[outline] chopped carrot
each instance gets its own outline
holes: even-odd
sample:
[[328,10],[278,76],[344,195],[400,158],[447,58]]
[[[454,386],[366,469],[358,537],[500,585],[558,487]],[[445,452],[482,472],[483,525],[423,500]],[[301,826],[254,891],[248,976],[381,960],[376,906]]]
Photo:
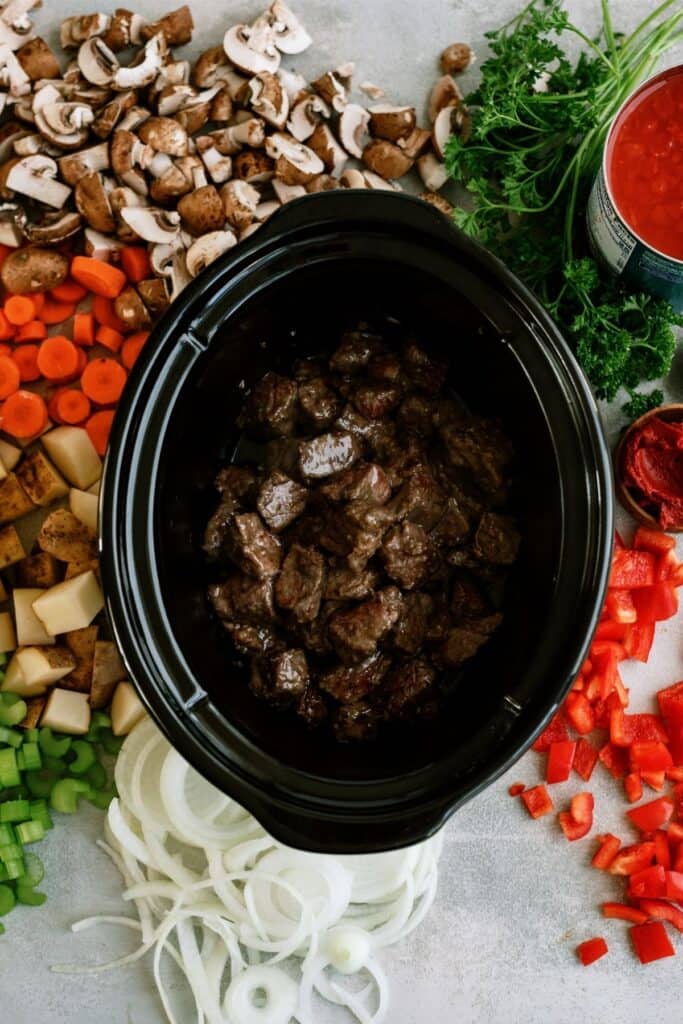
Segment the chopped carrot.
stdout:
[[101,410],[90,417],[86,424],[86,430],[98,454],[101,456],[105,455],[114,416],[114,410]]
[[13,295],[6,299],[4,305],[4,313],[9,323],[15,326],[21,326],[26,324],[35,318],[36,314],[36,308],[30,296],[26,295]]
[[44,340],[48,334],[46,325],[40,320],[34,319],[19,327],[15,336],[14,341],[18,344]]
[[0,356],[13,356],[13,350],[11,346],[7,344],[0,342]]
[[85,369],[87,365],[88,361],[88,357],[83,349],[78,349],[78,364],[76,370],[76,375],[80,377],[80,376]]
[[81,377],[81,384],[84,392],[92,401],[99,405],[110,405],[116,403],[120,397],[126,382],[127,376],[125,369],[112,358],[102,357],[89,362]]
[[50,380],[59,380],[69,377],[77,371],[79,359],[78,350],[71,340],[61,335],[56,335],[44,340],[40,347],[38,357],[38,366],[43,376]]
[[94,345],[95,337],[95,319],[93,313],[76,313],[74,317],[72,334],[74,343],[81,346],[85,346],[89,347]]
[[72,425],[81,423],[88,418],[91,408],[90,401],[83,392],[74,388],[62,388],[53,396],[54,402],[54,418],[63,423]]
[[127,283],[125,274],[117,268],[96,258],[80,256],[73,257],[71,265],[71,274],[74,279],[95,294],[111,298],[118,296]]
[[0,398],[5,399],[18,390],[21,381],[19,368],[10,356],[0,356]]
[[129,336],[124,342],[121,351],[121,359],[124,366],[130,370],[135,363],[149,336],[150,331],[141,331]]
[[39,394],[25,390],[18,390],[7,398],[3,405],[0,416],[2,428],[6,433],[18,438],[31,438],[39,434],[47,426],[48,418],[46,404]]
[[115,353],[119,351],[124,339],[121,333],[105,325],[102,325],[98,328],[95,336],[97,343]]
[[46,299],[45,293],[41,292],[37,292],[35,293],[31,293],[31,298],[34,304],[36,311],[36,316],[40,317],[41,314],[45,305]]
[[110,299],[95,294],[92,301],[92,312],[97,323],[102,326],[106,326],[121,333],[126,332],[126,324],[115,314],[113,303]]
[[0,340],[8,340],[13,338],[15,331],[14,327],[9,322],[3,311],[0,309]]
[[75,308],[74,304],[59,303],[47,300],[46,301],[40,314],[40,318],[46,325],[53,325],[62,323],[74,316]]
[[41,371],[38,367],[38,357],[39,349],[37,345],[33,344],[25,344],[15,349],[12,354],[12,358],[18,367],[20,373],[21,383],[27,383],[34,382],[40,379],[41,375]]
[[87,289],[77,282],[69,279],[67,279],[61,284],[50,290],[50,294],[53,299],[58,302],[78,304],[87,294]]
[[135,284],[152,276],[152,269],[149,255],[146,248],[135,246],[137,247],[125,247],[121,249],[119,254],[121,267],[130,282]]

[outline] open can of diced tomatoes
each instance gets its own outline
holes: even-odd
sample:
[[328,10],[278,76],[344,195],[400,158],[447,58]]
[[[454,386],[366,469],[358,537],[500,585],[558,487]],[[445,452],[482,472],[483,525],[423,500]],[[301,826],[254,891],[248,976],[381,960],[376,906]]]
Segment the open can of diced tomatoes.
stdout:
[[683,64],[656,75],[640,86],[623,105],[613,121],[605,143],[602,163],[590,194],[587,211],[588,234],[593,251],[610,269],[636,289],[667,298],[677,312],[683,312]]

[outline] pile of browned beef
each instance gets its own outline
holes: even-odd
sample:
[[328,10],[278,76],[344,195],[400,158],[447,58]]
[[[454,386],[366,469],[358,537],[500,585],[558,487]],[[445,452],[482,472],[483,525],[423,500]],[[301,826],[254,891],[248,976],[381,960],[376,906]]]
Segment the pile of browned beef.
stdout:
[[215,480],[221,500],[205,531],[204,547],[223,580],[209,587],[209,600],[240,653],[250,656],[252,691],[274,705],[295,711],[313,726],[328,720],[339,740],[373,737],[380,722],[432,717],[440,701],[439,677],[473,657],[499,625],[502,583],[518,552],[519,534],[506,512],[512,448],[495,421],[474,417],[444,391],[447,368],[412,341],[404,343],[399,353],[366,328],[348,333],[330,358],[298,361],[289,377],[268,372],[248,396],[240,422],[249,437],[265,440],[261,465],[228,465]]

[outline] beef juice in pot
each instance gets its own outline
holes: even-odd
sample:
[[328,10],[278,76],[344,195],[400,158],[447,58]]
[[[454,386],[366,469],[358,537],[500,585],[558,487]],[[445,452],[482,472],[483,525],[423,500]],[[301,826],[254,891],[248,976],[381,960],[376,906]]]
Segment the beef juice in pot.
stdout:
[[613,122],[606,141],[602,163],[589,198],[587,214],[589,239],[594,252],[611,270],[635,288],[667,298],[677,312],[683,312],[683,66],[678,66],[656,76],[645,83],[627,100]]

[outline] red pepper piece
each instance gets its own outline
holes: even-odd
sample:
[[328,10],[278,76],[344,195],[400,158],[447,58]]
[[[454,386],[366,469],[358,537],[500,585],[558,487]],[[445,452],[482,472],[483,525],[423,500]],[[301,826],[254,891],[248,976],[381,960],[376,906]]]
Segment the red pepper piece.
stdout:
[[648,919],[648,915],[643,911],[635,907],[617,902],[607,902],[602,905],[602,913],[606,918],[619,919],[629,921],[635,924],[644,924]]
[[612,863],[621,845],[619,838],[609,833],[600,838],[600,845],[598,850],[593,857],[591,863],[596,868],[602,870],[607,870]]
[[633,548],[641,550],[646,550],[656,554],[665,554],[669,551],[675,548],[675,539],[671,536],[659,530],[655,530],[641,525],[637,529],[633,541]]
[[[615,641],[623,644],[629,634],[629,624],[617,621],[613,621],[608,619],[599,623],[596,629],[595,636],[595,640]],[[616,591],[613,593],[626,593],[628,592]]]
[[577,953],[581,962],[584,966],[588,966],[608,953],[608,947],[603,937],[597,937],[583,942],[577,948]]
[[574,760],[576,748],[576,742],[570,740],[552,743],[549,750],[546,772],[546,781],[549,785],[565,781],[569,778]]
[[662,582],[649,587],[644,587],[633,592],[633,601],[637,612],[638,622],[664,621],[675,615],[678,610],[678,594],[672,583]]
[[683,872],[683,844],[679,844],[676,851],[672,866],[672,869],[677,872]]
[[683,726],[683,681],[681,681],[657,692],[657,698],[661,716],[671,724]]
[[656,830],[654,837],[656,862],[668,871],[671,867],[671,850],[666,832],[662,830]]
[[653,741],[657,742],[668,743],[668,733],[661,718],[657,715],[647,713],[643,714],[626,715],[621,707],[611,712],[610,721],[610,741],[618,746],[628,747],[635,742]]
[[565,741],[569,739],[569,735],[564,718],[561,711],[558,711],[550,720],[544,729],[533,744],[531,749],[543,753],[548,751],[552,743]]
[[620,875],[630,875],[644,869],[652,864],[655,856],[655,843],[649,841],[635,844],[618,851],[608,870],[611,874]]
[[679,902],[683,902],[683,872],[675,870],[668,870],[666,873],[666,899]]
[[666,775],[664,771],[655,772],[649,771],[644,771],[640,773],[642,781],[648,785],[652,789],[656,791],[661,791],[664,787]]
[[651,552],[623,549],[614,552],[609,587],[629,590],[653,585],[655,581],[655,557]]
[[666,872],[664,867],[660,865],[653,865],[631,875],[629,880],[628,897],[632,899],[653,898],[663,898],[666,893]]
[[515,783],[510,786],[508,790],[510,796],[515,797],[519,796],[523,793],[525,789],[525,785],[521,783]]
[[659,959],[675,955],[675,951],[661,922],[657,921],[634,926],[629,930],[636,954],[643,965]]
[[648,803],[627,811],[627,815],[636,826],[643,832],[654,832],[669,821],[673,813],[674,807],[673,801],[666,797],[662,797]]
[[637,612],[631,594],[628,590],[618,590],[614,589],[608,591],[606,599],[606,609],[608,614],[615,624],[628,624],[637,622]]
[[640,774],[636,772],[631,772],[624,777],[624,787],[626,796],[629,803],[635,803],[642,798],[643,792],[643,787]]
[[643,662],[647,663],[654,638],[655,627],[654,622],[647,622],[645,623],[637,623],[631,626],[631,630],[624,643],[625,649],[628,657]]
[[667,779],[676,783],[683,782],[683,766],[679,766],[668,769],[665,774]]
[[582,737],[577,742],[573,765],[574,769],[584,781],[588,781],[591,777],[596,764],[598,760],[598,750],[588,741]]
[[571,726],[581,735],[590,733],[595,727],[595,717],[594,712],[587,698],[581,693],[572,692],[566,697],[564,708],[566,716]]
[[683,766],[683,724],[674,723],[671,719],[667,720],[669,736],[669,747],[672,757],[675,766]]
[[640,907],[649,917],[664,920],[671,924],[679,931],[683,931],[683,911],[667,902],[663,900],[653,899],[643,899],[639,901]]
[[552,801],[544,785],[539,785],[525,791],[521,794],[521,799],[524,803],[530,816],[536,819],[552,811],[554,808]]
[[668,826],[667,835],[670,843],[672,844],[683,843],[683,824],[672,822]]
[[677,586],[676,578],[680,568],[680,564],[678,561],[675,550],[671,549],[659,557],[657,563],[655,572],[656,582],[663,582],[665,581],[672,582]]
[[579,793],[572,798],[569,812],[561,812],[558,816],[559,822],[565,836],[570,841],[576,841],[589,833],[593,823],[594,800],[591,793]]
[[665,771],[674,765],[673,758],[667,746],[660,741],[633,741],[629,751],[631,769],[649,772]]
[[599,752],[599,759],[604,765],[613,777],[619,779],[623,778],[628,769],[628,752],[623,748],[617,747],[610,743],[606,743]]

